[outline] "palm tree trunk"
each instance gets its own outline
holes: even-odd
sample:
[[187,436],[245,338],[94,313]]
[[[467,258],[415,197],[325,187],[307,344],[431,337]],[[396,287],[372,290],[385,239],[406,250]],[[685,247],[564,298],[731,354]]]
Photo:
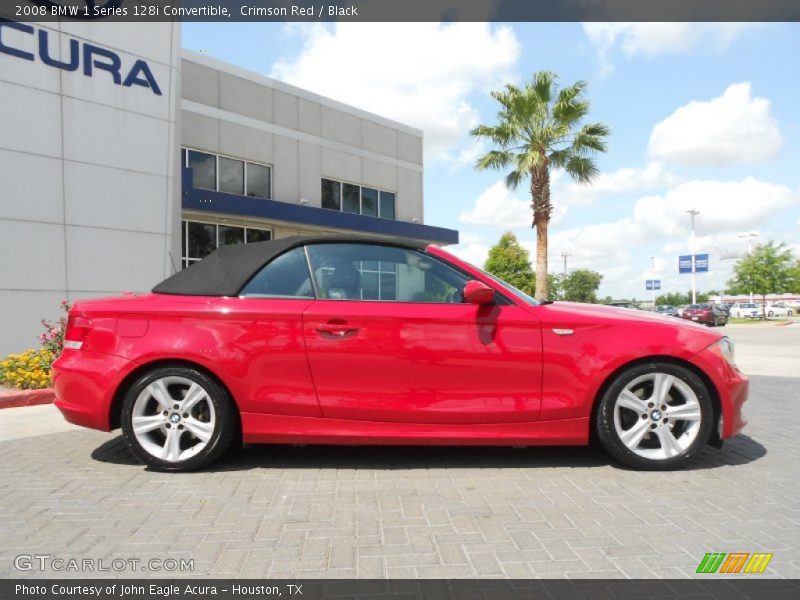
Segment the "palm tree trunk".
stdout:
[[543,167],[531,171],[531,188],[533,213],[533,226],[536,231],[536,275],[535,298],[540,301],[548,299],[549,295],[548,268],[548,229],[551,215],[550,184],[549,172],[546,162]]

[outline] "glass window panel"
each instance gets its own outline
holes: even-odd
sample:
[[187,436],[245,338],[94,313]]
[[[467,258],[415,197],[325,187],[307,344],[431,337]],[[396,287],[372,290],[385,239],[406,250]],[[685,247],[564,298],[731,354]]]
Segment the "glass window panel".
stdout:
[[322,207],[328,209],[337,210],[341,210],[341,189],[340,182],[322,178],[321,182],[322,198]]
[[270,167],[265,166],[252,163],[246,163],[247,173],[247,195],[253,197],[265,198],[266,199],[271,198],[271,171]]
[[360,212],[359,186],[344,183],[342,186],[342,194],[343,206],[342,210],[346,212],[359,214]]
[[193,187],[207,189],[216,190],[216,156],[198,151],[190,150],[188,153],[188,166],[193,170]]
[[[374,299],[377,282],[379,300],[409,302],[439,302],[456,303],[461,302],[461,291],[469,277],[437,259],[420,252],[378,244],[329,244],[309,244],[308,251],[314,277],[317,283],[321,298],[354,300],[363,299]],[[377,265],[378,271],[373,269]]]
[[192,222],[189,222],[187,226],[188,246],[188,253],[187,258],[194,258],[198,259],[203,258],[212,252],[216,249],[216,225]]
[[361,189],[361,214],[378,217],[378,190],[365,187]]
[[374,272],[363,272],[360,279],[361,291],[361,298],[364,300],[376,300],[380,299],[378,277],[378,273]]
[[220,225],[219,226],[218,240],[219,246],[228,245],[244,244],[244,228]]
[[187,227],[187,223],[185,220],[181,222],[181,232],[182,236],[181,247],[181,252],[182,258],[187,258],[187,232],[186,234]]
[[268,297],[313,297],[313,290],[310,280],[308,268],[303,248],[299,247],[280,255],[265,266],[247,283],[240,294],[245,296]]
[[262,230],[258,229],[248,228],[246,234],[246,243],[252,243],[271,240],[271,231],[267,230]]
[[219,157],[219,191],[241,195],[244,193],[244,163],[241,161],[224,157]]
[[396,301],[397,299],[396,285],[397,277],[395,273],[382,273],[380,276],[380,299],[386,301]]
[[395,220],[395,194],[391,192],[380,191],[380,212],[379,217],[387,219]]

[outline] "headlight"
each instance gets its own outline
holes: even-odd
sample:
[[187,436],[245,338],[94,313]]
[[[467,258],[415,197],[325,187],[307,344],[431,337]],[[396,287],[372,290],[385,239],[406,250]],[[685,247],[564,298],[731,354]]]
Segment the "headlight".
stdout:
[[727,337],[723,337],[709,347],[711,351],[723,358],[733,367],[738,369],[735,362],[735,349],[733,341]]

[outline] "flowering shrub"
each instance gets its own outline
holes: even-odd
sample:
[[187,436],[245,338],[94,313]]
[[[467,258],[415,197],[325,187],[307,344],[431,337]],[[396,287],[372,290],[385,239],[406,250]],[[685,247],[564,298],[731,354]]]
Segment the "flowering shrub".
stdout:
[[12,354],[0,361],[0,383],[21,389],[39,389],[50,387],[52,383],[50,368],[53,362],[62,351],[67,319],[67,314],[70,308],[68,301],[64,300],[60,304],[64,315],[54,322],[47,320],[40,321],[45,329],[39,336],[39,340],[42,346],[40,349],[29,349],[19,354]]
[[67,300],[62,300],[60,304],[62,310],[64,314],[56,321],[52,322],[48,320],[41,320],[41,324],[46,330],[39,335],[39,340],[43,348],[47,349],[57,357],[63,348],[63,344],[67,321],[67,315],[71,306]]
[[6,384],[21,389],[39,389],[48,387],[52,385],[50,367],[55,358],[52,352],[46,348],[39,349],[29,349],[20,354],[11,354],[0,362],[0,380]]

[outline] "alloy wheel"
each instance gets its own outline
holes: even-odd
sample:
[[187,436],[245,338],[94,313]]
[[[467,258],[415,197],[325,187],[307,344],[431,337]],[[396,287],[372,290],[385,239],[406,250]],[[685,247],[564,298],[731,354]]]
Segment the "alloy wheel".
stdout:
[[131,420],[132,431],[141,447],[152,456],[161,460],[172,463],[182,462],[198,454],[207,446],[215,430],[217,419],[215,408],[208,391],[198,383],[185,377],[172,375],[156,379],[147,385],[137,396],[132,407]]
[[629,382],[619,394],[614,405],[613,420],[616,433],[622,443],[632,452],[640,457],[652,460],[665,460],[680,455],[690,447],[697,437],[701,429],[702,411],[697,395],[687,383],[674,375],[663,372],[653,372],[638,377]]

